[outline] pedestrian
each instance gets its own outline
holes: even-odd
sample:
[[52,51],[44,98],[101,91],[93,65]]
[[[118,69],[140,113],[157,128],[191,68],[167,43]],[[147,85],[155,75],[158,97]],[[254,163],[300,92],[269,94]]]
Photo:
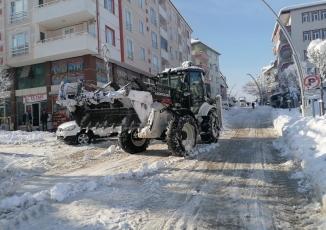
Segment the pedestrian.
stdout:
[[25,123],[26,131],[28,132],[32,132],[33,130],[31,123],[32,123],[32,118],[31,113],[30,115],[28,111],[26,111],[26,112],[23,116],[22,121],[24,125]]
[[251,103],[253,110],[255,106],[255,103],[253,101],[252,104]]
[[47,121],[49,117],[49,115],[45,112],[47,111],[43,110],[41,116],[42,127],[43,131],[47,131]]

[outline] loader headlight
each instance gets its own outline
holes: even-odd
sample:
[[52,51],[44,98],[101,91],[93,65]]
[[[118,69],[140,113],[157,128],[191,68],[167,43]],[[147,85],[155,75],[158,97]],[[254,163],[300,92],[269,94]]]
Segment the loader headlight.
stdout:
[[65,131],[71,131],[75,129],[76,127],[77,129],[77,125],[73,125],[68,127],[67,127],[62,130]]

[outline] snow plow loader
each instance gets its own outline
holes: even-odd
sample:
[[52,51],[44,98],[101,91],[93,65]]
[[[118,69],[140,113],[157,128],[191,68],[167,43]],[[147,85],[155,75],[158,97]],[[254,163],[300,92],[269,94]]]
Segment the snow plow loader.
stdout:
[[[76,87],[69,83],[62,82],[60,88],[57,103],[63,106],[67,106],[79,127],[87,132],[98,133],[119,127],[120,131],[118,137],[120,147],[125,151],[132,154],[145,151],[152,139],[160,140],[167,144],[169,149],[173,155],[180,156],[185,156],[192,152],[197,142],[197,136],[200,135],[201,139],[204,143],[216,143],[219,138],[221,125],[218,110],[214,104],[215,101],[207,97],[205,91],[204,78],[205,72],[203,69],[193,66],[191,62],[185,62],[182,67],[165,70],[157,75],[156,82],[154,90],[149,91],[146,85],[139,79],[135,79],[126,85],[120,88],[115,82],[110,82],[102,87],[95,86],[83,81],[79,81]],[[67,96],[67,87],[75,87],[75,94]],[[94,88],[93,92],[86,90],[85,86]]]

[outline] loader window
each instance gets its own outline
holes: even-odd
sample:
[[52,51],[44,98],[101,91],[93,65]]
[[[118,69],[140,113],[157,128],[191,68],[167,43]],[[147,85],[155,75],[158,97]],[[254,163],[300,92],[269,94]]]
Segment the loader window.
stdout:
[[205,100],[204,95],[204,85],[201,74],[200,72],[191,72],[189,73],[190,85],[190,89],[192,106],[191,107],[192,112],[197,113],[200,107]]

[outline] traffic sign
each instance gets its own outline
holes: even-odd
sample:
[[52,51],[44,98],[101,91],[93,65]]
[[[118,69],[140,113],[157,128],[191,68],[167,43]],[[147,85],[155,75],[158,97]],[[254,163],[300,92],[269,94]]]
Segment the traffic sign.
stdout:
[[309,75],[304,78],[304,82],[303,83],[305,88],[310,89],[315,89],[319,87],[321,83],[320,78],[318,76],[314,75]]

